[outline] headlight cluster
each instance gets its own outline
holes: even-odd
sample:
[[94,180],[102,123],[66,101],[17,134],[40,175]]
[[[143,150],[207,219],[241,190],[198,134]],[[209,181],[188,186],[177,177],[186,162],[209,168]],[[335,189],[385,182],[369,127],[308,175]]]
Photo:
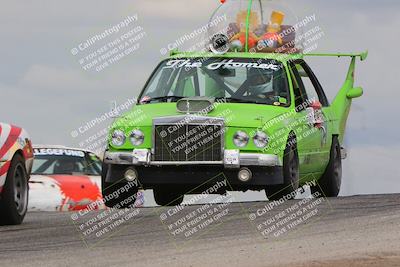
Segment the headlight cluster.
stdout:
[[253,138],[253,141],[256,146],[256,147],[261,148],[265,148],[268,144],[268,140],[269,142],[268,136],[265,132],[259,131],[257,131]]
[[[240,148],[246,147],[250,139],[249,135],[245,132],[240,130],[234,134],[233,141],[236,146]],[[268,136],[265,132],[261,131],[257,131],[253,137],[253,141],[256,147],[260,148],[264,148],[267,146],[269,141]]]
[[[124,145],[126,141],[126,137],[124,132],[121,130],[114,130],[111,137],[111,143],[115,146],[119,147]],[[137,146],[143,144],[144,140],[144,134],[141,130],[135,129],[137,130],[133,130],[129,136],[129,139],[132,145]]]
[[249,141],[249,137],[247,133],[239,130],[239,131],[236,132],[233,138],[233,141],[236,146],[241,148],[246,146],[247,145]]
[[112,138],[111,141],[114,146],[122,146],[125,142],[126,139],[125,134],[123,131],[119,130],[115,130],[112,135],[111,138]]
[[130,141],[134,146],[138,146],[142,144],[143,144],[144,140],[144,134],[141,130],[135,129],[137,130],[133,130],[130,135]]

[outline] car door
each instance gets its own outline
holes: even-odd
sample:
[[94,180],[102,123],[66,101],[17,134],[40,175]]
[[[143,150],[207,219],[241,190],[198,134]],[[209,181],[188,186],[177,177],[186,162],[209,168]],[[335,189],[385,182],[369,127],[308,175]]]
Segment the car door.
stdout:
[[303,116],[307,116],[307,122],[309,129],[306,134],[307,136],[306,140],[308,148],[308,154],[306,159],[308,171],[314,173],[319,173],[323,171],[329,158],[329,150],[332,139],[327,137],[332,135],[331,134],[332,129],[329,127],[331,118],[328,108],[329,104],[325,95],[317,79],[309,66],[302,60],[298,60],[293,63],[295,75],[299,84],[300,90],[303,94],[304,108],[301,112]]
[[297,142],[298,153],[300,166],[299,170],[300,172],[300,178],[303,179],[306,174],[312,172],[311,165],[311,160],[310,156],[315,148],[315,143],[313,139],[308,133],[310,130],[309,124],[307,120],[307,110],[306,112],[307,104],[306,102],[307,98],[306,93],[304,90],[304,86],[301,85],[302,83],[301,79],[294,63],[290,63],[288,67],[289,73],[291,77],[293,91],[293,95],[295,107],[295,111],[293,119],[290,123],[290,128],[294,130],[296,134]]

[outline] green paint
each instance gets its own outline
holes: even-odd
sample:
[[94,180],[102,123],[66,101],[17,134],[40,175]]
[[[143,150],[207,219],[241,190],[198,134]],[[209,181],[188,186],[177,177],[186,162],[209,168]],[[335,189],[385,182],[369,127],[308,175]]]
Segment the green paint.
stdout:
[[[328,165],[329,153],[333,135],[338,135],[342,144],[345,128],[353,99],[361,96],[363,92],[360,87],[354,87],[354,74],[357,56],[364,61],[367,56],[367,52],[356,54],[290,54],[286,55],[269,53],[243,53],[235,52],[218,55],[210,53],[202,53],[196,52],[192,53],[175,51],[171,54],[170,59],[181,58],[203,58],[203,57],[228,59],[233,58],[245,58],[252,62],[256,59],[275,59],[283,64],[289,85],[290,101],[287,106],[279,106],[259,104],[237,103],[221,103],[205,116],[214,117],[220,117],[228,111],[234,116],[226,123],[225,141],[224,145],[225,149],[239,149],[244,152],[275,154],[283,161],[283,152],[290,132],[294,132],[298,139],[298,150],[300,162],[300,168],[301,178],[312,173],[317,179]],[[345,81],[330,106],[322,108],[325,119],[327,134],[326,143],[321,142],[324,131],[314,127],[310,127],[304,119],[307,111],[296,112],[294,97],[294,88],[288,65],[289,60],[301,59],[306,56],[325,56],[350,57],[351,59]],[[184,115],[176,111],[176,103],[154,103],[144,105],[136,105],[127,113],[115,120],[111,128],[111,132],[117,129],[123,130],[127,137],[133,129],[141,129],[145,135],[144,143],[137,147],[131,145],[128,138],[124,145],[120,147],[114,147],[109,141],[109,151],[131,151],[135,148],[152,148],[153,118]],[[251,140],[245,148],[237,148],[233,142],[233,137],[236,131],[241,130],[246,132],[250,135],[261,128],[271,138],[267,149],[258,149]],[[205,82],[208,89],[217,92],[218,84],[210,80]],[[144,114],[144,118],[134,124],[132,117],[137,116],[133,114]],[[189,81],[184,87],[192,88],[193,84]],[[303,134],[310,130],[309,136]]]
[[249,25],[250,21],[249,23],[251,13],[252,5],[252,0],[249,0],[248,8],[247,12],[246,25],[246,33],[245,48],[245,52],[248,52],[249,51],[248,46],[249,30]]
[[308,53],[303,55],[306,56],[321,56],[342,57],[358,57],[362,60],[361,61],[367,60],[366,59],[368,56],[368,50],[360,53]]
[[358,87],[350,89],[346,96],[347,96],[347,98],[351,99],[361,97],[363,94],[363,89],[361,87]]

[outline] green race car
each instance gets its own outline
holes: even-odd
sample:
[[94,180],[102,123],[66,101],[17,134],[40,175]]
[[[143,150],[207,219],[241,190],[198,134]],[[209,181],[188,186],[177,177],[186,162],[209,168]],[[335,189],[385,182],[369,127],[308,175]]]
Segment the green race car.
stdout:
[[[107,206],[114,207],[124,199],[135,194],[139,188],[154,190],[155,201],[160,205],[179,205],[185,193],[200,193],[210,181],[225,181],[226,186],[215,193],[228,191],[265,190],[268,199],[273,200],[293,196],[292,192],[304,185],[311,185],[312,193],[319,192],[318,196],[335,197],[339,194],[342,172],[341,161],[344,154],[342,146],[346,124],[352,100],[363,95],[363,89],[354,86],[354,76],[356,57],[364,60],[368,53],[354,54],[288,54],[229,52],[224,54],[206,53],[184,53],[174,52],[156,68],[140,94],[138,102],[130,111],[117,119],[112,125],[108,145],[104,157],[102,181],[103,196],[115,195],[105,199]],[[304,59],[309,56],[347,56],[352,58],[345,82],[333,101],[329,103],[317,78]]]

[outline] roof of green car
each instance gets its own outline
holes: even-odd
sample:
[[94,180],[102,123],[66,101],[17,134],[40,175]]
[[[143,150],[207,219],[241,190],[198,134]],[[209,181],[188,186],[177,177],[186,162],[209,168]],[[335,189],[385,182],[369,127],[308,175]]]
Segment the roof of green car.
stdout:
[[283,62],[296,59],[303,58],[303,54],[295,54],[273,53],[262,53],[240,52],[230,52],[222,54],[217,54],[210,52],[182,52],[172,51],[169,58],[238,58],[261,59],[272,59]]

